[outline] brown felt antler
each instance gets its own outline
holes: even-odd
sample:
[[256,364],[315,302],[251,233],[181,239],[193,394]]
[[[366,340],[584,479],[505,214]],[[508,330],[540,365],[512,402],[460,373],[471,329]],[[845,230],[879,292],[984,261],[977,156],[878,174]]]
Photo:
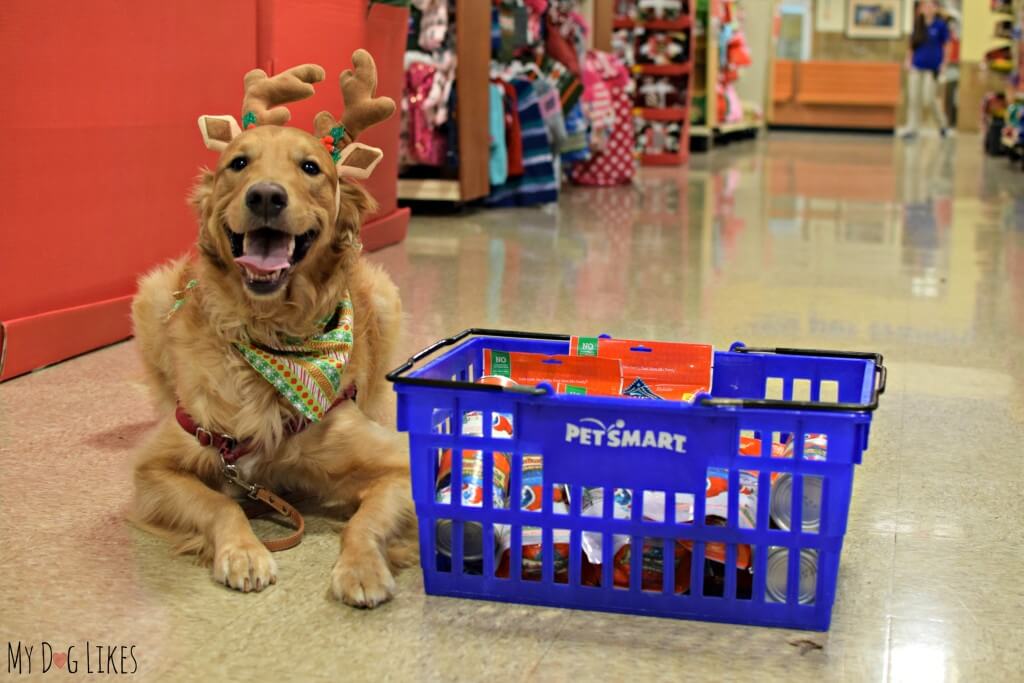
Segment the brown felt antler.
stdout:
[[308,98],[314,94],[313,84],[324,80],[325,72],[322,67],[312,64],[303,64],[269,78],[262,69],[254,69],[246,74],[244,80],[245,89],[242,110],[242,128],[232,116],[199,116],[199,125],[207,148],[221,152],[241,130],[256,125],[283,125],[290,120],[290,111],[281,105]]
[[244,77],[245,93],[243,100],[243,129],[253,125],[283,125],[290,120],[290,111],[281,105],[311,97],[315,91],[312,84],[322,81],[326,75],[323,68],[314,64],[305,64],[288,69],[270,78],[261,68],[252,70]]
[[345,70],[338,78],[345,105],[344,113],[340,122],[328,111],[321,111],[314,119],[314,130],[316,135],[324,139],[325,145],[331,137],[332,151],[340,175],[366,179],[383,156],[382,150],[355,142],[356,138],[368,128],[387,119],[396,109],[394,101],[387,97],[375,97],[377,82],[377,70],[372,56],[365,50],[360,49],[353,53],[352,60],[355,70]]

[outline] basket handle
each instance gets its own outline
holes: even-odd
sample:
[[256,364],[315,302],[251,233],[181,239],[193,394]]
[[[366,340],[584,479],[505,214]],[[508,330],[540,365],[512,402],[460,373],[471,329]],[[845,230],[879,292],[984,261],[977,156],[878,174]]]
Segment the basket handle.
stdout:
[[734,342],[730,348],[730,352],[826,357],[861,360],[869,360],[874,363],[876,379],[871,399],[868,403],[827,403],[804,401],[769,399],[744,399],[704,397],[700,400],[700,405],[711,407],[754,408],[764,409],[801,410],[823,412],[872,412],[878,408],[880,395],[885,392],[887,377],[887,369],[884,365],[882,354],[876,353],[812,349],[747,347],[740,342]]
[[552,393],[550,385],[543,384],[537,387],[529,386],[503,386],[470,382],[410,377],[406,375],[416,364],[443,349],[454,345],[472,336],[482,336],[561,341],[569,341],[570,337],[565,335],[479,328],[470,328],[448,338],[440,340],[416,353],[403,364],[386,375],[386,379],[392,383],[418,386],[465,389],[484,391],[501,391],[540,396]]
[[[880,395],[885,391],[887,376],[882,354],[877,353],[808,349],[747,347],[740,342],[734,342],[729,350],[736,353],[753,353],[841,358],[873,361],[875,365],[876,381],[871,401],[867,403],[827,403],[789,400],[761,399],[717,398],[706,395],[699,399],[699,405],[711,407],[774,409],[825,412],[871,412],[877,409]],[[406,375],[418,363],[444,348],[450,347],[472,336],[482,336],[561,341],[570,341],[570,335],[475,328],[469,328],[451,337],[440,340],[416,353],[402,365],[386,375],[386,379],[392,383],[426,387],[468,389],[480,391],[503,391],[538,396],[551,394],[551,387],[543,384],[539,387],[521,386],[503,386],[470,382],[410,377]]]

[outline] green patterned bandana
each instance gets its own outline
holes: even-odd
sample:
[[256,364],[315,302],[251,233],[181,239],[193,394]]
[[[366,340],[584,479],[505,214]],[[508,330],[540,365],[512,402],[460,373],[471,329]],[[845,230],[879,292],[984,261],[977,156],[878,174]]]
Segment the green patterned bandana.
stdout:
[[[246,361],[283,396],[305,418],[313,422],[322,420],[343,389],[341,381],[352,350],[354,321],[352,305],[347,293],[335,312],[317,323],[324,330],[321,334],[305,339],[286,339],[288,345],[274,349],[249,344],[235,343],[236,347]],[[326,329],[335,318],[336,322],[330,330]]]

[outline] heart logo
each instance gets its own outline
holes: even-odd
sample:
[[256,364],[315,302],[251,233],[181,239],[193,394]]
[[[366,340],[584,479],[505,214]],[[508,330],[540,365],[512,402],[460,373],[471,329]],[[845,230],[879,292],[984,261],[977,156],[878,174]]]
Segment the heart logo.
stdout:
[[57,653],[53,655],[53,661],[59,668],[63,669],[67,661],[68,657],[66,652],[64,653]]

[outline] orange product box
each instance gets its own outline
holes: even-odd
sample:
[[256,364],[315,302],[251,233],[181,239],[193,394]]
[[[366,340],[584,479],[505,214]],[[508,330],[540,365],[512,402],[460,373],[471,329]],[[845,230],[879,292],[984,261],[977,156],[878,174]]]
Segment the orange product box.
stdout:
[[558,393],[610,396],[620,396],[622,387],[621,364],[617,359],[573,356],[552,356],[521,352],[510,352],[484,349],[484,374],[507,377],[522,385],[536,385],[542,382],[549,382]]
[[584,357],[612,358],[620,361],[623,375],[623,386],[622,395],[641,398],[689,401],[699,392],[710,392],[712,384],[713,360],[713,347],[709,345],[573,336],[570,342],[570,355]]

